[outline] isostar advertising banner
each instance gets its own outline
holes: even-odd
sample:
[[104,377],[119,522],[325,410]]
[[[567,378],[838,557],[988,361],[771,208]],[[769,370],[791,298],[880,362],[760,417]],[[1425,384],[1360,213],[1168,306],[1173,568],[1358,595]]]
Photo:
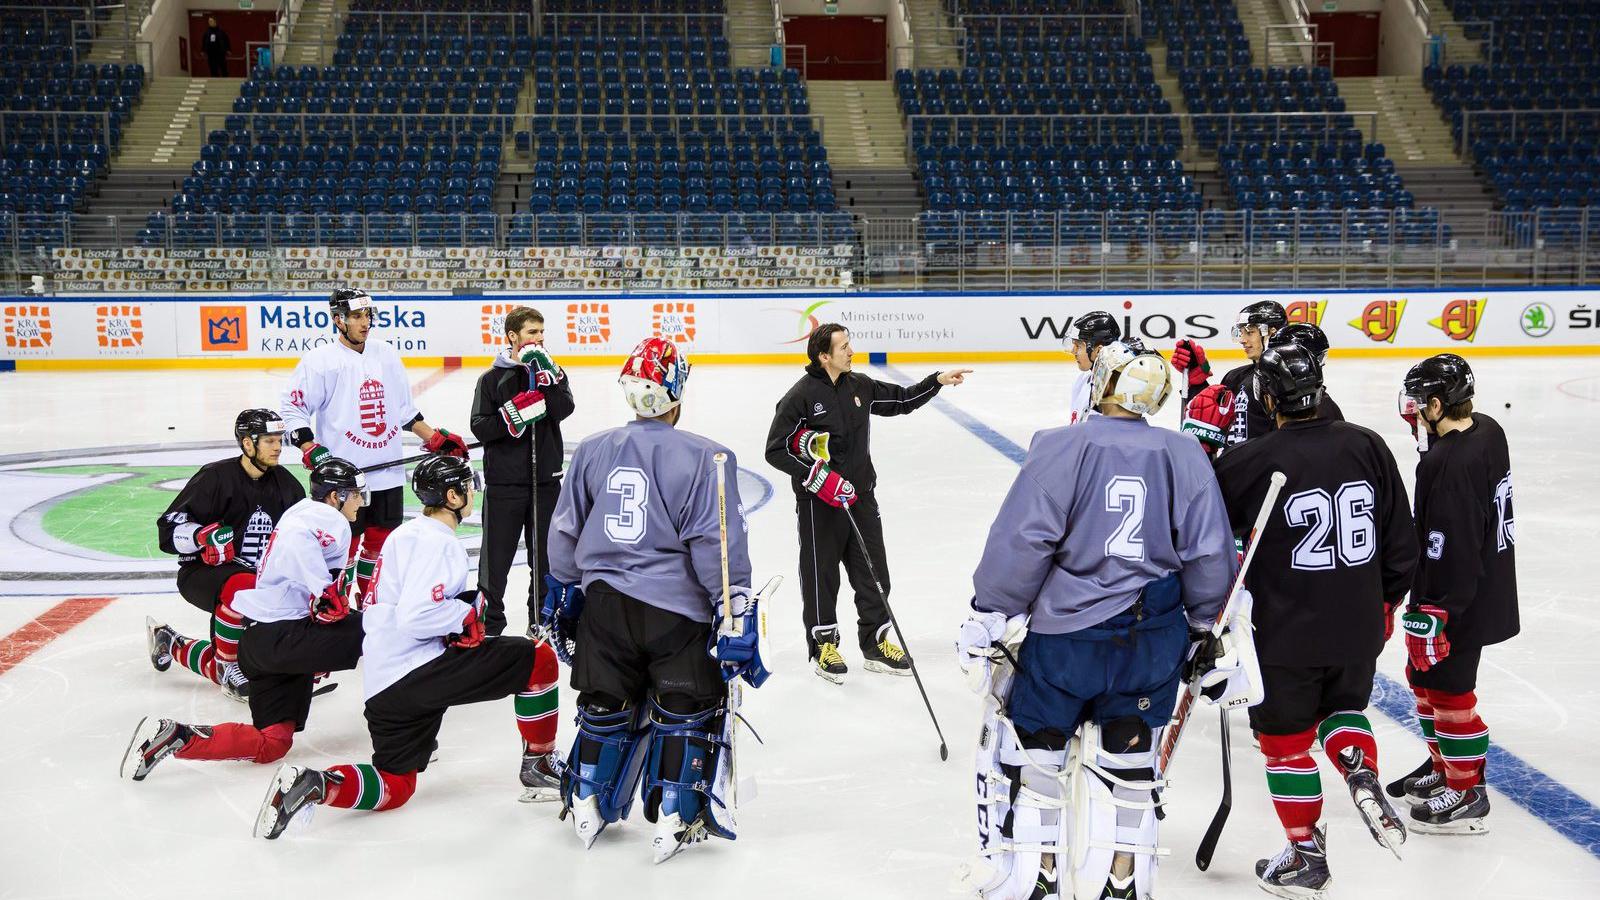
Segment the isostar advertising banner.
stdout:
[[[1183,337],[1226,347],[1237,309],[1268,297],[1284,304],[1291,320],[1315,323],[1327,333],[1335,353],[1401,354],[1415,350],[1539,352],[1541,348],[1600,352],[1600,290],[1420,291],[1416,292],[1149,294],[1130,295],[859,293],[702,293],[649,296],[592,294],[377,295],[372,336],[392,343],[405,357],[487,357],[504,347],[504,317],[519,305],[531,305],[545,316],[547,346],[566,361],[618,358],[645,336],[663,334],[701,358],[729,357],[742,361],[793,361],[813,328],[828,321],[846,325],[859,352],[1026,358],[1059,351],[1072,320],[1091,310],[1106,310],[1119,318],[1125,331],[1160,349]],[[291,361],[336,337],[326,299],[319,295],[244,294],[207,296],[110,295],[0,298],[0,360],[93,362],[251,359]]]

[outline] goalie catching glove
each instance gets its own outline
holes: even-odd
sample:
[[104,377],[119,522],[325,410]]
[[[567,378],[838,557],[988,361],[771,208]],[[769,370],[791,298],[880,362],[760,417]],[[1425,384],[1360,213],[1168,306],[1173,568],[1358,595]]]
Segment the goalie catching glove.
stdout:
[[751,594],[750,587],[734,586],[729,589],[733,615],[730,621],[724,615],[724,607],[719,603],[715,604],[715,630],[709,650],[711,656],[721,662],[721,673],[725,682],[742,676],[752,687],[759,688],[770,675],[766,660],[772,656],[767,644],[767,633],[763,597]]

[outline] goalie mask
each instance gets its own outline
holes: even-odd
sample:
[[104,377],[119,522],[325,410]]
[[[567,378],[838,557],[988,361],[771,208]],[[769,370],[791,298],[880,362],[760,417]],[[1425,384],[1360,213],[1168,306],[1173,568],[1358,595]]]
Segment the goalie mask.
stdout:
[[1166,361],[1158,354],[1147,350],[1140,343],[1118,340],[1105,345],[1096,357],[1091,376],[1090,403],[1094,408],[1107,401],[1141,416],[1155,415],[1162,408],[1172,391],[1171,371]]
[[628,404],[640,416],[647,418],[659,417],[680,405],[690,369],[686,355],[672,342],[660,337],[651,337],[643,340],[636,346],[625,363],[619,378]]

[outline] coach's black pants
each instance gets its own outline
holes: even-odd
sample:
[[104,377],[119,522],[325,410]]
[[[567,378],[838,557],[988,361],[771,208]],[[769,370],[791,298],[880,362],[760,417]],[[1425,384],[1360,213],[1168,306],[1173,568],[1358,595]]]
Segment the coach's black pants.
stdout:
[[891,590],[879,509],[873,493],[861,493],[850,511],[866,545],[857,539],[844,510],[833,507],[808,494],[797,499],[798,529],[800,546],[799,569],[808,654],[815,657],[816,645],[813,628],[837,626],[836,602],[840,584],[839,568],[842,562],[854,593],[858,617],[858,639],[863,650],[876,646],[878,630],[888,622],[888,611],[883,598],[879,596],[866,563],[868,556],[885,592]]
[[[505,591],[509,572],[519,543],[529,548],[530,557],[534,552],[535,535],[533,508],[528,485],[493,484],[483,494],[483,527],[478,586],[489,597],[485,625],[488,634],[497,635],[503,632],[507,624]],[[537,575],[531,579],[527,601],[530,622],[534,619],[542,600],[544,577],[549,571],[546,537],[554,508],[559,497],[560,482],[552,481],[539,483],[537,495]]]

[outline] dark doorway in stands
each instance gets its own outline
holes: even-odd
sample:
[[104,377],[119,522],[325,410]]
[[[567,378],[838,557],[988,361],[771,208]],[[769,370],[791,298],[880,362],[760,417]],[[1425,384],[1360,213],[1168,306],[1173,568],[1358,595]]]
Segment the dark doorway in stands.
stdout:
[[[790,68],[801,69],[805,78],[815,80],[885,80],[887,76],[887,39],[886,20],[882,17],[858,16],[797,16],[784,18],[785,38],[790,50],[785,60]],[[803,53],[792,45],[805,45]]]
[[205,10],[195,9],[189,11],[189,25],[187,41],[180,41],[180,52],[187,49],[187,56],[182,59],[185,70],[195,77],[209,77],[210,68],[204,52],[204,36],[208,29],[208,19],[215,18],[220,29],[228,36],[230,48],[227,58],[227,77],[246,77],[253,62],[256,47],[268,43],[278,15],[278,11]]
[[1308,20],[1317,30],[1317,42],[1332,42],[1334,58],[1333,72],[1336,77],[1354,77],[1377,76],[1381,33],[1379,12],[1349,12],[1345,13],[1312,13]]

